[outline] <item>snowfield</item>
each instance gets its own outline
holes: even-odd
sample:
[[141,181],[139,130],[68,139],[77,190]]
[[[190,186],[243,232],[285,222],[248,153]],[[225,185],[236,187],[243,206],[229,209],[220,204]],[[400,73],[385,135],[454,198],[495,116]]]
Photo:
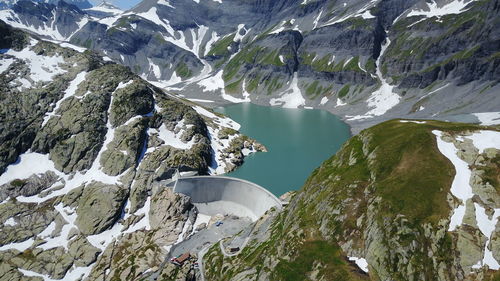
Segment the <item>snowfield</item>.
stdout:
[[[452,162],[455,168],[456,174],[451,187],[450,192],[457,198],[461,200],[460,204],[453,212],[448,231],[453,231],[461,225],[466,211],[466,203],[475,195],[470,185],[471,175],[471,171],[467,163],[458,157],[459,151],[453,143],[446,142],[442,140],[442,132],[435,130],[433,132],[436,136],[439,151]],[[483,259],[478,261],[472,268],[480,268],[486,265],[493,270],[500,270],[500,265],[493,255],[490,249],[490,240],[500,217],[500,208],[494,210],[493,215],[489,216],[484,207],[474,201],[475,217],[479,230],[487,239],[485,245]],[[468,139],[472,141],[474,146],[478,149],[479,153],[483,153],[485,149],[491,148],[500,149],[500,132],[495,131],[481,130],[469,136],[460,136],[455,139],[462,142]]]
[[408,17],[415,16],[434,17],[439,17],[450,14],[458,14],[464,12],[467,5],[476,0],[455,0],[438,7],[438,3],[435,0],[431,2],[424,2],[428,5],[423,9],[413,10],[407,15]]
[[285,108],[298,108],[305,105],[305,100],[298,85],[298,77],[297,73],[295,73],[288,89],[283,92],[279,98],[274,98],[270,100],[270,105],[275,106],[279,105]]

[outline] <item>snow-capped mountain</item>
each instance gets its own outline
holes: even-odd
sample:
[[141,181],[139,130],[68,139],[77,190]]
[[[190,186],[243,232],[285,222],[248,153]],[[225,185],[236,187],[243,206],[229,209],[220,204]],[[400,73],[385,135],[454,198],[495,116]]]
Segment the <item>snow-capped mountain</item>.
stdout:
[[104,1],[97,5],[91,8],[85,9],[85,12],[94,17],[98,18],[102,18],[116,16],[124,12],[119,8],[105,1]]
[[[445,0],[429,3],[423,0],[361,1],[340,2],[327,0],[309,1],[290,0],[268,1],[215,1],[145,0],[132,9],[123,13],[107,4],[85,11],[75,11],[45,4],[37,7],[34,18],[28,3],[19,3],[10,10],[4,10],[0,17],[15,26],[22,27],[57,40],[68,40],[77,45],[96,50],[118,62],[126,65],[142,77],[165,87],[174,86],[176,92],[193,98],[215,91],[213,98],[224,102],[238,102],[249,100],[256,103],[288,107],[300,107],[309,106],[326,109],[341,116],[358,130],[391,117],[427,117],[449,119],[456,115],[495,111],[491,98],[497,100],[498,76],[497,36],[494,32],[498,9],[494,1]],[[103,18],[94,13],[100,10],[110,12]],[[68,18],[60,21],[62,13]]]
[[[248,280],[496,280],[500,274],[499,185],[500,55],[499,0],[348,0],[145,0],[129,11],[123,11],[106,2],[91,8],[82,1],[21,1],[3,1],[0,12],[0,280],[200,280]],[[219,175],[237,168],[248,153],[265,149],[259,143],[239,133],[239,123],[192,102],[203,96],[211,104],[246,102],[292,108],[321,108],[339,115],[357,132],[372,125],[349,140],[337,154],[316,169],[300,191],[284,195],[283,200],[291,200],[284,210],[272,209],[257,221],[230,235],[222,231],[224,214],[207,217],[199,213],[189,199],[157,184],[159,180],[174,179],[174,171]],[[209,237],[212,242],[188,241],[180,250],[198,255],[181,268],[168,262],[176,245],[211,224],[219,236]],[[429,120],[399,119],[403,117],[458,120],[472,123],[480,120],[485,126]]]

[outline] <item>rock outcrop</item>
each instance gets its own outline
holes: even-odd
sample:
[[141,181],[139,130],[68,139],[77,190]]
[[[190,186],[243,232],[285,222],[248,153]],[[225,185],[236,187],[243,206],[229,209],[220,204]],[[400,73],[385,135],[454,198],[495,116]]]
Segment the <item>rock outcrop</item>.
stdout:
[[[1,65],[8,64],[0,74],[0,117],[0,201],[0,280],[38,280],[42,278],[69,280],[135,280],[151,274],[150,270],[165,271],[162,275],[181,280],[193,275],[191,269],[178,271],[170,266],[162,267],[170,247],[191,233],[196,211],[188,198],[174,194],[169,188],[152,196],[153,181],[171,178],[175,169],[206,174],[225,162],[229,155],[212,161],[215,154],[220,155],[229,145],[212,146],[212,141],[219,141],[218,131],[231,129],[232,138],[244,138],[239,132],[222,124],[234,125],[233,121],[187,101],[174,98],[131,72],[129,68],[104,60],[94,53],[67,48],[32,37],[0,21]],[[252,148],[254,141],[245,137],[247,148]],[[245,149],[242,145],[232,148],[236,154]]]
[[91,183],[86,186],[79,200],[78,207],[76,211],[77,214],[76,225],[81,232],[85,235],[89,235],[98,234],[111,227],[122,214],[123,205],[128,195],[128,190],[116,185],[107,185],[99,183]]

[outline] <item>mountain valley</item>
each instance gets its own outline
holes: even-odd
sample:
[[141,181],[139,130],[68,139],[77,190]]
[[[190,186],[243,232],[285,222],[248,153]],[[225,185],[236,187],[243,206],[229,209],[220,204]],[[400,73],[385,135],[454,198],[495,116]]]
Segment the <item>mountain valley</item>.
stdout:
[[[191,0],[144,0],[126,12],[109,2],[94,6],[86,0],[12,0],[0,2],[0,280],[458,280],[500,280],[500,0]],[[271,185],[257,188],[280,202],[258,219],[234,215],[247,212],[230,200],[198,202],[176,189],[179,179],[199,176],[228,177],[250,157],[275,150],[253,134],[244,134],[249,122],[241,122],[219,107],[244,103],[296,110],[324,110],[337,116],[349,126],[352,136],[340,147],[338,138],[347,139],[333,124],[310,122],[316,130],[302,130],[292,114],[263,121],[282,125],[279,118],[288,118],[297,125],[275,133],[278,144],[293,143],[294,134],[303,134],[334,151],[333,155],[314,156],[314,161],[325,161],[311,172],[303,165],[309,176],[276,193]],[[302,164],[297,155],[307,155],[311,148],[299,146],[276,156],[284,161],[279,167],[261,166],[270,171],[261,178],[293,172],[291,162]],[[214,215],[202,212],[219,204],[228,211]],[[263,202],[252,202],[254,193],[242,193],[242,198],[260,208]]]

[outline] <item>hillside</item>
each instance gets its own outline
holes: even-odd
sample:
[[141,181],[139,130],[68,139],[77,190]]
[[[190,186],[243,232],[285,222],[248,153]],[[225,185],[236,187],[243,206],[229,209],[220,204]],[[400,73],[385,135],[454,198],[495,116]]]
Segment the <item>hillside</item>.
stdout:
[[207,280],[497,280],[500,256],[499,245],[500,230],[497,219],[500,214],[500,201],[499,181],[500,133],[498,129],[454,123],[396,120],[383,123],[363,131],[346,143],[340,151],[315,170],[301,190],[294,195],[285,211],[281,213],[272,212],[258,223],[248,244],[238,256],[223,257],[219,245],[214,245],[204,257]]
[[238,133],[239,124],[224,116],[215,114],[199,105],[169,95],[132,73],[128,68],[105,60],[90,51],[64,47],[44,41],[13,28],[0,21],[0,121],[0,261],[0,280],[51,280],[56,279],[71,280],[108,278],[133,279],[163,262],[170,246],[181,241],[192,231],[198,213],[188,199],[169,190],[153,192],[153,182],[171,178],[175,169],[203,174],[220,174],[235,168],[242,163],[245,154],[262,148],[254,141]]

